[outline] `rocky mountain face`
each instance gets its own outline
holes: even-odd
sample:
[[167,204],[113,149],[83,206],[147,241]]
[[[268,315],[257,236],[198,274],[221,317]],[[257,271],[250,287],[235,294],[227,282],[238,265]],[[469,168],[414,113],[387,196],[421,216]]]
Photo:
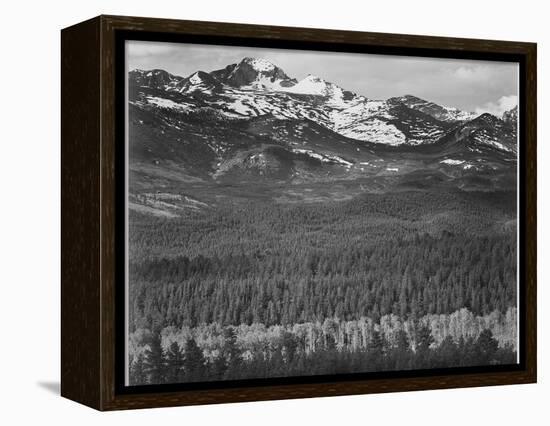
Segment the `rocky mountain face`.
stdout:
[[470,120],[476,117],[476,113],[462,111],[456,108],[445,107],[419,98],[411,95],[406,95],[401,97],[390,98],[388,101],[392,103],[400,103],[405,105],[409,108],[425,113],[440,121],[449,122],[463,121]]
[[282,69],[265,60],[252,58],[244,58],[240,63],[229,65],[223,69],[211,72],[212,77],[224,84],[236,88],[247,87],[258,89],[273,88],[282,88],[295,85],[297,81],[288,77]]
[[176,86],[184,78],[173,75],[163,70],[158,69],[150,70],[149,71],[139,70],[130,71],[129,76],[130,85],[134,86],[145,87],[153,89],[169,90]]
[[516,106],[510,110],[505,112],[503,115],[502,119],[506,124],[512,128],[515,134],[517,134],[518,126],[518,107]]
[[309,182],[361,181],[364,188],[379,190],[389,185],[403,184],[424,187],[436,182],[463,188],[497,188],[508,185],[516,163],[517,143],[517,107],[506,113],[502,119],[489,114],[477,115],[408,95],[378,101],[355,93],[311,74],[299,81],[289,76],[279,67],[263,59],[245,58],[240,62],[212,72],[198,71],[187,77],[179,77],[162,70],[134,70],[129,73],[130,167],[138,186],[172,185],[176,182],[286,182],[294,184]]
[[518,107],[516,106],[510,110],[505,112],[503,115],[503,121],[512,125],[515,126],[517,122],[518,116]]

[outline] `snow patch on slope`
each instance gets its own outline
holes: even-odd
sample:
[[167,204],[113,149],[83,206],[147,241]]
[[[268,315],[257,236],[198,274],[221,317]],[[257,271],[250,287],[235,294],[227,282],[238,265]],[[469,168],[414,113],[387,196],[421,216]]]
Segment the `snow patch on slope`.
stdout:
[[155,105],[159,107],[166,108],[182,110],[189,110],[193,105],[185,103],[177,103],[171,100],[163,98],[149,96],[145,98],[149,104]]
[[305,149],[300,149],[296,148],[291,151],[299,154],[304,154],[316,159],[322,162],[327,163],[337,163],[343,165],[347,167],[350,167],[354,164],[336,155],[320,154],[311,150]]
[[275,69],[275,66],[270,62],[264,59],[260,58],[245,58],[244,61],[254,68],[257,71],[262,72],[266,72],[271,71]]
[[442,160],[440,163],[451,165],[460,165],[464,163],[466,161],[461,160],[449,159],[444,159],[446,160]]
[[402,144],[406,142],[406,136],[398,129],[395,126],[377,118],[372,118],[359,123],[347,126],[339,127],[337,132],[344,136],[364,141],[375,143],[380,143],[394,146]]

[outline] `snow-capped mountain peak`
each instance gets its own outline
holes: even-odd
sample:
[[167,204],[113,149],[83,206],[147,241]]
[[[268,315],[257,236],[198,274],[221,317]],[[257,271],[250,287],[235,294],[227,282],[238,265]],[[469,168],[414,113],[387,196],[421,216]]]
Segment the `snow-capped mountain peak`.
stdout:
[[294,85],[283,89],[284,91],[299,94],[312,95],[341,98],[344,96],[344,90],[338,86],[319,77],[312,74],[311,73]]
[[[502,149],[510,147],[508,131],[512,132],[515,111],[509,112],[510,120],[497,120],[491,116],[481,116],[476,122],[474,114],[436,104],[412,95],[406,95],[385,100],[374,100],[351,92],[316,75],[309,74],[299,81],[290,77],[279,67],[264,59],[245,57],[241,61],[211,72],[197,71],[185,78],[172,75],[162,70],[135,70],[130,72],[130,84],[141,92],[139,105],[152,105],[175,109],[191,114],[195,112],[206,113],[226,119],[251,119],[255,117],[271,116],[281,120],[307,120],[347,138],[371,143],[389,145],[413,145],[430,144],[436,142],[454,126],[472,121],[472,126],[465,126],[461,135],[469,135],[475,131],[480,143]],[[159,90],[169,92],[166,96],[159,95]],[[498,129],[489,135],[491,128]],[[506,141],[500,145],[501,139]]]
[[139,86],[150,87],[160,89],[168,90],[182,80],[182,77],[175,76],[164,70],[158,69],[146,70],[136,69],[130,72],[130,78]]
[[270,62],[264,59],[260,58],[259,59],[250,57],[245,57],[241,62],[241,63],[245,63],[249,65],[257,71],[260,72],[266,72],[274,70],[276,66]]
[[213,71],[209,74],[221,83],[235,88],[262,90],[275,90],[294,85],[297,81],[289,77],[284,71],[267,60],[248,57],[244,57],[239,63],[229,65],[223,69]]
[[193,84],[199,84],[203,83],[203,79],[201,76],[201,72],[199,71],[197,71],[189,77],[189,82]]
[[221,86],[210,74],[203,71],[197,71],[188,77],[181,80],[172,89],[176,91],[182,93],[188,93],[201,92],[207,94],[211,94],[215,91],[221,90]]

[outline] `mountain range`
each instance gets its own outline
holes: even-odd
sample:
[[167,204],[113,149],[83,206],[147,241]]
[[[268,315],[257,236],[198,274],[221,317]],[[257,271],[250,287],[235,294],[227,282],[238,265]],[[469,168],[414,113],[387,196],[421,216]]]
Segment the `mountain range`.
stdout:
[[160,69],[130,71],[128,91],[129,105],[130,167],[136,192],[176,186],[182,183],[234,184],[238,183],[290,185],[354,182],[372,192],[401,186],[418,188],[449,186],[465,189],[507,189],[514,186],[517,155],[517,106],[500,117],[485,113],[481,115],[440,105],[409,94],[380,101],[354,93],[312,74],[299,81],[289,76],[279,67],[263,59],[245,58],[239,62],[211,72],[198,71],[184,78]]

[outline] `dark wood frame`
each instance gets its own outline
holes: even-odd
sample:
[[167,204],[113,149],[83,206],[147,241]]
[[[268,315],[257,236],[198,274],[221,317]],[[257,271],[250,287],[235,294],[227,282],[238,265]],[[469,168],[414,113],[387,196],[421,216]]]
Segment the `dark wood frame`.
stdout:
[[[61,395],[100,410],[108,410],[342,395],[528,383],[536,383],[536,43],[531,43],[449,38],[234,24],[111,16],[100,16],[63,30],[61,34],[62,56],[62,186],[61,209],[62,213],[61,372]],[[274,43],[306,47],[311,44],[322,45],[328,50],[384,52],[412,52],[419,56],[485,58],[514,57],[522,64],[520,75],[520,147],[523,182],[521,199],[523,280],[520,297],[521,339],[521,362],[516,369],[471,370],[458,374],[446,374],[444,370],[428,375],[376,376],[359,380],[317,381],[296,383],[280,381],[275,385],[247,386],[243,384],[236,387],[136,393],[120,393],[116,387],[117,301],[116,281],[118,276],[116,229],[120,206],[117,202],[117,148],[116,104],[120,101],[115,82],[117,34],[131,31],[170,35],[176,34],[206,39],[210,37],[246,40],[258,46],[268,46]]]

